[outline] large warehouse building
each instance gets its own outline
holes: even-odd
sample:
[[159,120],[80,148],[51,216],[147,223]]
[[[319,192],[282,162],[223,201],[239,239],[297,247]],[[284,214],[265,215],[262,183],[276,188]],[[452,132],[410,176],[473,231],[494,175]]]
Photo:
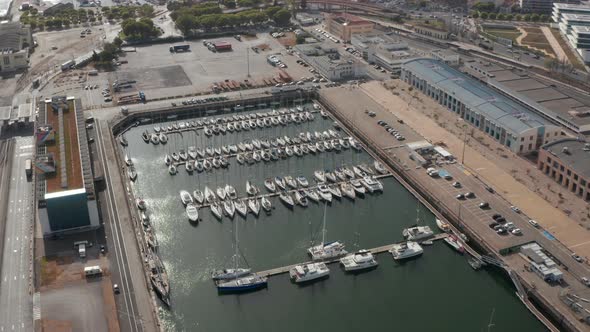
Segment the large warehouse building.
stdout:
[[100,227],[95,191],[89,157],[87,139],[83,114],[79,101],[71,97],[55,97],[46,99],[42,105],[36,135],[37,157],[35,161],[35,170],[37,174],[37,192],[39,216],[44,236],[92,229]]
[[590,143],[576,138],[566,138],[545,145],[539,150],[538,165],[538,169],[567,189],[586,201],[590,201]]
[[514,152],[524,154],[538,150],[540,146],[560,138],[561,129],[519,104],[482,83],[439,61],[431,59],[414,59],[403,64],[401,77],[404,81],[447,108],[468,123],[474,126]]

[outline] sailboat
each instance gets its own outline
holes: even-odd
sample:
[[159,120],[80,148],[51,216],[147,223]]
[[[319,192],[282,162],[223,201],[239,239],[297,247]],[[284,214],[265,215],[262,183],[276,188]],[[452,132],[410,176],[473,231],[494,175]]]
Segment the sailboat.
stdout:
[[248,194],[249,195],[253,196],[257,194],[259,191],[259,189],[253,184],[249,181],[247,181],[246,186],[246,190]]
[[308,253],[312,258],[312,260],[321,260],[330,259],[346,255],[348,252],[344,248],[344,244],[336,241],[325,243],[326,231],[326,211],[327,203],[325,203],[324,206],[323,222],[322,233],[322,242],[318,245],[308,248]]
[[259,276],[254,274],[250,274],[250,269],[244,268],[238,268],[239,247],[237,222],[235,223],[236,227],[235,232],[235,252],[233,256],[234,266],[232,269],[226,269],[217,271],[213,273],[212,278],[215,280],[217,288],[219,292],[239,292],[255,290],[263,288],[267,286],[268,278]]
[[261,203],[262,207],[268,215],[270,213],[272,209],[272,205],[269,199],[265,196],[264,195],[261,199]]

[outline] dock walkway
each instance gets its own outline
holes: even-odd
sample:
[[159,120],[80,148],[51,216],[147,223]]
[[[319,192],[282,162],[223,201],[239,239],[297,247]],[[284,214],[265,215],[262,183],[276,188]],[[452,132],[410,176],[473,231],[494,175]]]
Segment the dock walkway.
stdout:
[[[258,272],[256,274],[263,277],[269,277],[287,273],[293,268],[298,265],[312,263],[311,260],[307,262],[294,264]],[[392,249],[394,245],[406,242],[407,241],[401,241],[401,242],[385,245],[369,249],[366,249],[375,255],[387,252]],[[424,240],[436,241],[441,240],[449,236],[449,234],[445,233],[439,233],[430,238]],[[342,257],[327,260],[322,261],[327,264],[331,264],[339,262]]]
[[[282,193],[292,194],[295,192],[300,190],[317,189],[319,188],[319,184],[315,185],[311,185],[307,187],[299,187],[296,189],[278,190],[274,192],[268,193],[261,193],[252,196],[238,197],[234,200],[259,199],[263,197],[274,197],[278,196]],[[393,176],[390,174],[381,174],[379,175],[371,175],[372,178],[379,179],[387,178]],[[339,181],[332,183],[326,184],[329,186],[338,186],[343,183],[349,183],[351,179],[344,181]],[[211,203],[205,203],[201,205],[196,205],[199,209],[203,208],[210,207]],[[218,197],[216,197],[216,202],[224,202],[218,200]],[[371,194],[368,191],[365,195]]]

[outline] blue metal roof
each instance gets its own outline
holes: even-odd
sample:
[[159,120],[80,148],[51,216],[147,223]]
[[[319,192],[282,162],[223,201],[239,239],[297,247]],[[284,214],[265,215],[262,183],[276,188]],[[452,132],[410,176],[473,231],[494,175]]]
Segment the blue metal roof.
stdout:
[[415,59],[404,62],[403,67],[433,85],[452,95],[472,110],[480,114],[493,123],[504,128],[510,133],[516,136],[527,130],[534,128],[543,127],[550,124],[548,121],[512,100],[496,91],[492,88],[437,60],[429,59]]

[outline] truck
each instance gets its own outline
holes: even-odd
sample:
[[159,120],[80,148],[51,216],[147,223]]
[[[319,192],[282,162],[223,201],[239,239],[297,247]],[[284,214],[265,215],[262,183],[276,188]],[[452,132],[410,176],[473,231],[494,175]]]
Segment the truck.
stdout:
[[98,266],[88,266],[84,268],[84,272],[86,277],[90,277],[100,275],[102,274],[102,269]]
[[129,95],[119,97],[118,102],[117,100],[118,105],[134,104],[135,103],[141,102],[145,103],[146,99],[145,95],[143,91],[138,92],[140,93]]
[[85,258],[86,256],[86,245],[84,244],[80,244],[78,245],[78,249],[79,257],[81,258]]
[[68,70],[74,67],[75,65],[75,61],[73,60],[68,60],[68,61],[62,64],[61,66],[61,70],[64,71]]
[[32,163],[31,159],[26,159],[25,164],[25,170],[27,178],[30,178],[32,175]]
[[169,50],[170,50],[171,53],[180,52],[186,52],[190,50],[190,45],[186,44],[182,44],[180,45],[175,45],[171,46]]

